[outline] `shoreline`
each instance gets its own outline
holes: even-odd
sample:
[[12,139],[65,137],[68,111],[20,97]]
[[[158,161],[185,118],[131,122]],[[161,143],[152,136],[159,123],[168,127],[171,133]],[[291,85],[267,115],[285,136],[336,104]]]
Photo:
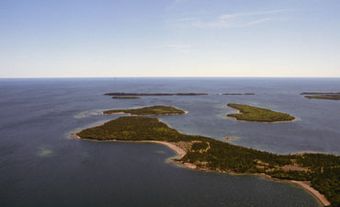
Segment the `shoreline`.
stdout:
[[[290,114],[287,114],[293,117],[293,119],[292,120],[274,121],[265,121],[253,120],[237,119],[239,118],[232,116],[228,116],[231,115],[238,114],[242,114],[241,110],[227,105],[226,108],[232,108],[234,112],[235,113],[228,113],[224,115],[225,118],[230,120],[244,122],[265,123],[263,124],[276,124],[289,123],[299,121],[301,121],[301,118],[294,116]],[[280,113],[284,113],[282,112],[277,112]],[[250,106],[249,104],[248,106]],[[274,112],[276,112],[275,110]]]
[[[166,159],[172,162],[176,165],[182,167],[188,168],[191,169],[195,169],[199,170],[197,167],[197,166],[191,163],[184,163],[177,161],[180,159],[184,157],[187,153],[185,150],[178,146],[173,143],[164,141],[150,140],[135,141],[131,140],[104,140],[90,139],[82,138],[77,135],[77,132],[73,132],[75,133],[71,133],[70,137],[73,139],[79,140],[83,140],[95,142],[111,142],[130,143],[144,143],[157,144],[165,146],[174,152],[175,152],[175,155],[171,157],[170,157]],[[205,170],[203,169],[199,169],[201,170]]]
[[288,180],[289,182],[294,184],[303,189],[307,192],[311,194],[314,197],[324,206],[330,206],[331,204],[325,196],[311,186],[308,181],[304,181]]
[[223,118],[228,120],[241,122],[248,123],[255,123],[272,124],[284,124],[293,123],[299,121],[303,120],[302,119],[298,117],[296,117],[292,120],[282,121],[251,121],[239,119],[235,118],[237,117],[227,116],[230,114],[225,114],[223,117]]
[[331,204],[325,196],[311,186],[307,181],[287,180],[277,179],[265,174],[242,174],[230,172],[218,171],[211,170],[199,167],[192,163],[185,163],[178,161],[185,156],[187,152],[182,148],[173,143],[164,141],[150,140],[137,141],[121,140],[105,140],[85,139],[80,137],[74,133],[70,136],[75,139],[82,140],[101,142],[113,142],[136,143],[144,143],[159,144],[167,147],[175,152],[175,156],[170,157],[166,160],[169,160],[177,166],[182,167],[188,169],[207,172],[214,172],[228,174],[233,176],[238,175],[250,175],[257,176],[273,181],[284,182],[289,183],[301,188],[306,192],[310,194],[323,206],[328,206]]
[[[271,181],[274,181],[285,182],[293,184],[301,188],[305,191],[312,195],[322,206],[327,206],[331,205],[331,204],[325,196],[311,186],[308,182],[309,181],[286,180],[277,179],[265,174],[248,174],[251,175],[262,177]],[[179,159],[176,157],[180,157],[180,158],[184,157],[186,153],[183,149],[172,143],[167,142],[163,141],[151,141],[148,143],[154,143],[161,144],[165,146],[166,146],[178,154],[174,157],[169,158],[177,164],[184,167],[195,170],[209,172],[214,172],[228,174],[233,176],[238,175],[249,175],[247,174],[241,174],[229,172],[220,172],[212,170],[197,167],[197,166],[191,163],[182,163],[175,160],[174,159],[174,158]]]

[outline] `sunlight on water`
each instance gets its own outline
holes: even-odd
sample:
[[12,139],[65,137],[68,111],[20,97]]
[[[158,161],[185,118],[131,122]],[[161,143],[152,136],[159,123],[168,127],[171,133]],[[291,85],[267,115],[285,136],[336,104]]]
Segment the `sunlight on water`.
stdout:
[[53,155],[54,153],[54,152],[51,148],[47,147],[39,147],[39,149],[37,153],[38,156],[41,157],[49,157]]
[[81,112],[75,115],[74,114],[74,118],[79,119],[88,118],[86,117],[96,116],[103,115],[102,111],[104,110],[100,109],[100,110],[98,109],[96,110],[92,110]]

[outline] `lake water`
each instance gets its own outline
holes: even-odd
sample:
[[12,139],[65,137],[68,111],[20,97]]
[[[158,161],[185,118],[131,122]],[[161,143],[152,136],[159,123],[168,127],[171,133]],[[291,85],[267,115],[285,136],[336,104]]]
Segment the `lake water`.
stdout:
[[[292,185],[270,181],[254,176],[231,176],[222,174],[199,172],[180,168],[165,162],[167,158],[173,155],[172,151],[163,146],[151,144],[103,143],[91,142],[71,139],[69,135],[73,131],[117,117],[100,115],[101,109],[122,108],[160,104],[177,106],[188,111],[187,115],[182,116],[160,117],[165,122],[185,133],[206,135],[218,139],[228,136],[236,137],[234,143],[240,145],[278,153],[289,153],[303,151],[313,151],[340,154],[340,102],[323,100],[308,100],[298,94],[304,91],[340,91],[340,79],[277,79],[203,78],[199,79],[189,78],[168,79],[164,78],[148,78],[136,79],[132,78],[104,79],[0,79],[0,207],[29,206],[119,206],[129,207],[142,206],[252,206],[270,207],[274,206],[311,207],[319,205],[313,197],[301,189]],[[225,118],[226,114],[234,111],[225,105],[230,102],[245,103],[270,108],[289,113],[299,118],[296,122],[274,124],[241,122]],[[209,96],[165,97],[145,97],[135,100],[114,100],[102,94],[108,92],[208,92]],[[255,92],[256,96],[221,96],[216,94],[229,92]]]

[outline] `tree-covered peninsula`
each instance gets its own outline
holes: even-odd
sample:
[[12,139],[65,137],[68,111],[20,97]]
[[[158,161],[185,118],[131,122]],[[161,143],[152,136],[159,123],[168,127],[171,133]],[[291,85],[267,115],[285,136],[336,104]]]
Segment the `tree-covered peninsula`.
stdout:
[[291,121],[295,119],[296,118],[286,113],[278,112],[263,108],[247,105],[242,104],[230,103],[228,106],[235,109],[239,111],[239,113],[233,114],[229,114],[226,116],[235,118],[238,120],[248,121],[259,122],[276,122],[287,121]]
[[83,139],[107,141],[159,141],[172,144],[186,152],[174,161],[185,165],[189,164],[197,169],[229,173],[248,174],[262,174],[278,179],[302,181],[316,189],[326,197],[323,205],[327,205],[327,198],[332,204],[332,206],[340,206],[340,157],[333,155],[303,153],[305,154],[280,155],[239,146],[202,136],[190,135],[183,134],[161,122],[156,118],[140,116],[129,116],[115,119],[102,125],[86,129],[79,132],[77,136]]

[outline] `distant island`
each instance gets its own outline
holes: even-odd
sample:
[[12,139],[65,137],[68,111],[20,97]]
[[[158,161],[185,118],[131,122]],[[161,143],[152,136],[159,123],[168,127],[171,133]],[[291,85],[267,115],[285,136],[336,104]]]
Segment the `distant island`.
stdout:
[[303,94],[305,98],[312,99],[316,99],[333,100],[340,100],[340,92],[305,92],[301,93],[302,96]]
[[195,96],[208,95],[208,93],[132,93],[118,92],[115,92],[111,93],[106,93],[103,95],[112,96],[121,96],[119,97],[128,96]]
[[270,178],[289,180],[303,187],[310,192],[321,201],[323,205],[328,206],[331,202],[334,207],[340,205],[340,194],[339,190],[340,182],[340,157],[335,155],[303,153],[303,154],[279,155],[235,145],[203,136],[189,135],[183,134],[161,122],[156,118],[140,116],[130,116],[126,117],[122,117],[109,121],[102,125],[82,130],[75,135],[81,139],[105,141],[128,141],[147,142],[163,144],[176,151],[178,155],[173,160],[180,165],[194,169],[236,174],[249,174],[264,175]]
[[141,97],[135,96],[112,96],[112,99],[138,99]]
[[248,105],[232,103],[230,103],[226,106],[228,106],[235,109],[239,111],[239,113],[233,114],[229,114],[226,116],[235,118],[238,120],[248,121],[259,122],[276,122],[287,121],[291,121],[295,119],[296,118],[286,113],[279,112],[273,111],[269,109],[262,108]]
[[239,96],[246,95],[244,96],[251,95],[255,95],[255,93],[224,93],[221,95],[231,96],[236,95],[234,96]]
[[134,115],[178,115],[183,114],[186,112],[182,110],[171,106],[165,106],[159,105],[157,106],[153,106],[137,108],[125,109],[117,109],[109,110],[102,112],[105,114],[111,114],[124,113]]

